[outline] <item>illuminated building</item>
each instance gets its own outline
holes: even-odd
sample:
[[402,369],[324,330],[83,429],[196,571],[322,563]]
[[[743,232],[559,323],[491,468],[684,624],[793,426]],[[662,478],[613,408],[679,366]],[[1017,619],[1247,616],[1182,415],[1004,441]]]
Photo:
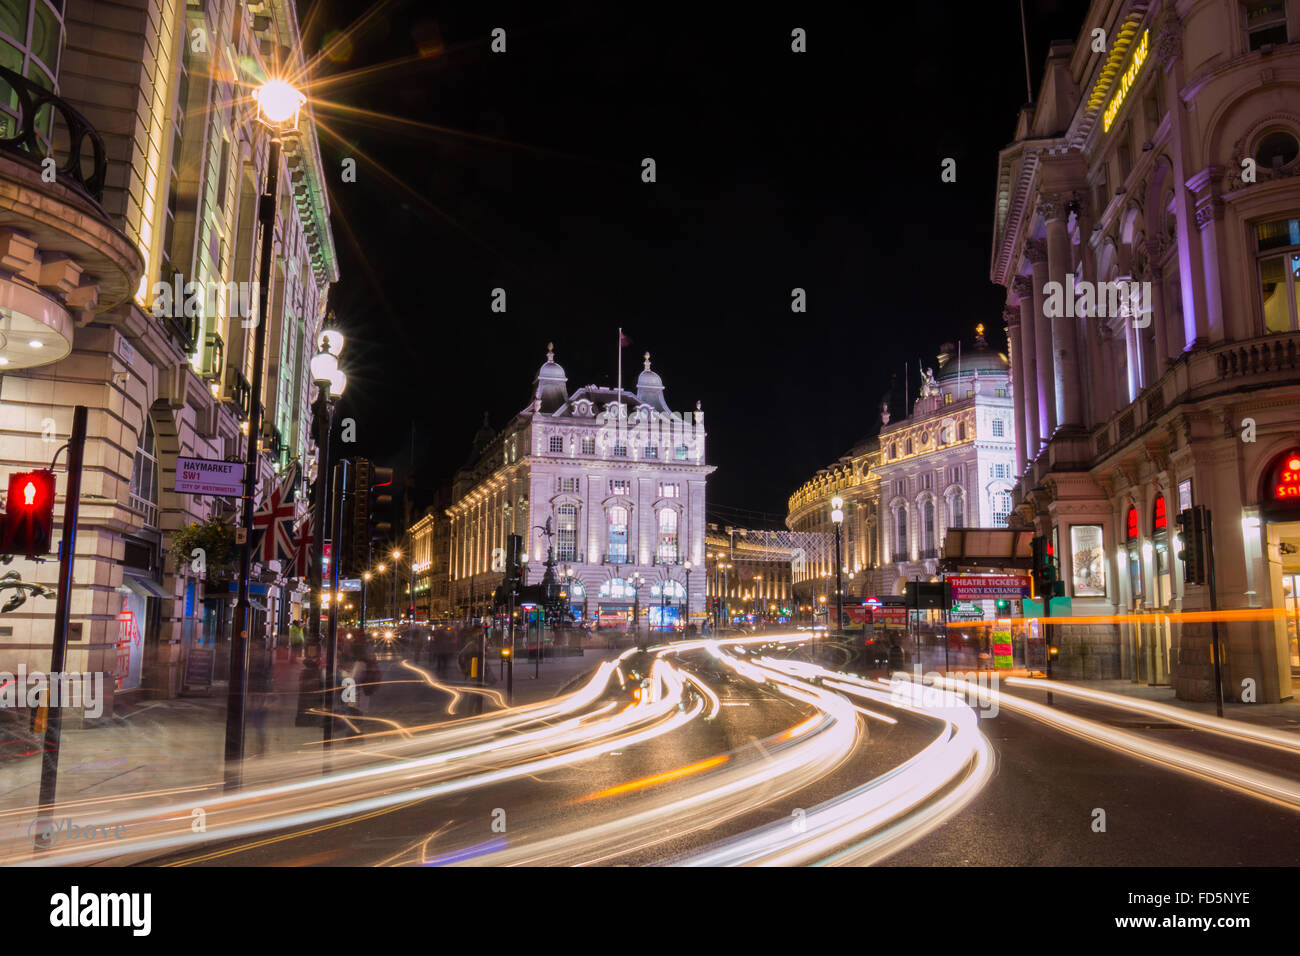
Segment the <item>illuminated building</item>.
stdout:
[[[550,350],[536,377],[532,401],[497,433],[485,423],[473,442],[470,460],[454,479],[450,507],[450,588],[452,609],[459,616],[477,616],[490,610],[493,591],[503,580],[507,535],[521,535],[528,553],[528,584],[540,582],[549,544],[543,529],[549,520],[557,576],[566,580],[569,600],[576,616],[612,624],[630,620],[634,606],[639,606],[643,627],[683,621],[686,605],[686,561],[692,566],[689,579],[691,620],[702,623],[705,616],[705,481],[714,468],[706,463],[703,411],[677,413],[668,406],[662,379],[651,368],[648,352],[634,392],[589,384],[569,394],[566,374]],[[639,596],[631,580],[634,574],[642,578]]]
[[888,407],[881,408],[884,420],[878,437],[880,459],[875,471],[879,486],[879,570],[873,583],[878,593],[900,595],[907,580],[929,581],[935,574],[948,527],[1005,527],[1011,507],[1016,441],[1016,416],[1010,391],[1008,358],[988,345],[979,324],[974,346],[945,344],[937,356],[938,372],[928,371],[907,418],[890,422]]
[[842,526],[843,578],[846,601],[874,596],[874,582],[869,572],[878,566],[880,551],[879,532],[880,480],[877,472],[880,461],[879,443],[874,437],[860,442],[830,466],[821,469],[789,497],[786,527],[802,537],[790,543],[800,551],[792,562],[793,595],[802,620],[810,620],[824,608],[821,598],[833,603],[835,565],[830,500],[837,495],[843,499],[845,518]]
[[[1276,607],[1286,612],[1226,623],[1225,696],[1275,702],[1292,696],[1292,671],[1299,666],[1294,599],[1300,567],[1300,511],[1282,488],[1281,468],[1300,447],[1296,392],[1300,369],[1300,111],[1296,110],[1300,55],[1300,1],[1219,0],[1194,4],[1111,2],[1093,3],[1076,43],[1052,44],[1036,101],[1021,112],[1010,144],[1000,154],[995,199],[991,278],[1005,288],[1020,432],[1015,522],[1051,536],[1074,616],[1140,615],[1137,622],[1060,626],[1060,674],[1172,685],[1180,699],[1209,700],[1214,689],[1210,623],[1178,621],[1177,612],[1209,609],[1208,586],[1185,582],[1175,516],[1193,504],[1211,509],[1219,607],[1235,612]],[[1064,313],[1049,303],[1048,286],[1070,282],[1087,296]],[[1123,308],[1125,288],[1143,290],[1139,308]],[[1107,37],[1105,52],[1094,52],[1094,30]]]
[[[180,691],[187,649],[216,637],[217,680],[225,673],[233,588],[231,574],[214,560],[202,571],[170,554],[176,531],[191,523],[235,515],[237,500],[174,494],[177,457],[243,458],[243,422],[251,403],[252,325],[245,329],[237,294],[256,280],[255,209],[266,176],[267,130],[255,121],[247,92],[272,67],[270,50],[284,69],[303,69],[293,5],[157,0],[127,8],[91,0],[19,0],[5,5],[0,47],[29,81],[59,94],[58,123],[79,122],[68,106],[91,127],[78,162],[46,180],[40,156],[0,150],[4,227],[0,232],[0,471],[47,466],[68,436],[75,404],[90,408],[71,615],[69,670],[106,673],[110,693],[170,696]],[[286,143],[267,340],[267,376],[261,480],[296,457],[311,459],[308,361],[330,284],[337,276],[322,169],[309,109]],[[0,616],[0,669],[48,669],[54,601],[41,598]],[[286,627],[291,614],[280,576],[268,567],[254,584],[254,637]],[[186,315],[183,307],[156,313],[156,283],[171,287],[177,276],[214,290],[201,315]],[[17,560],[10,567],[24,579],[55,587],[58,563]],[[0,108],[11,132],[20,121],[6,89]],[[94,170],[89,142],[102,139],[106,163]],[[66,483],[66,455],[57,469],[60,494]],[[48,110],[38,124],[38,137],[49,136]]]
[[793,591],[792,572],[797,544],[792,541],[787,532],[743,529],[711,523],[707,527],[705,542],[707,607],[711,609],[717,598],[719,621],[724,611],[735,621],[745,619],[755,622],[789,622],[800,618]]

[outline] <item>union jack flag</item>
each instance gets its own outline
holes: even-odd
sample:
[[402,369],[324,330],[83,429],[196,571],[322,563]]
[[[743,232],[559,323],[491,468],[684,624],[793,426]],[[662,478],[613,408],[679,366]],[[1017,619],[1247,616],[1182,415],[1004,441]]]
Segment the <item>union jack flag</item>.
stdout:
[[304,580],[309,580],[311,571],[311,563],[313,559],[314,531],[314,516],[309,512],[303,519],[295,539],[294,577]]
[[299,478],[299,467],[295,461],[278,485],[273,488],[262,509],[255,512],[253,519],[253,556],[263,564],[276,559],[286,563],[293,561],[295,554],[295,544],[293,538],[293,525],[296,515],[294,498]]

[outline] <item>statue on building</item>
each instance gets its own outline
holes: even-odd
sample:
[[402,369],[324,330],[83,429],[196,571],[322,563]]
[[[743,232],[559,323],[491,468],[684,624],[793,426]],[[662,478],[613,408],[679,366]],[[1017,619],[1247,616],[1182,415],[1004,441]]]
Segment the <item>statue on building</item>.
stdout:
[[[920,393],[921,398],[936,396],[940,393],[936,383],[932,367],[921,370],[922,383]],[[920,363],[918,360],[918,366],[920,369]]]

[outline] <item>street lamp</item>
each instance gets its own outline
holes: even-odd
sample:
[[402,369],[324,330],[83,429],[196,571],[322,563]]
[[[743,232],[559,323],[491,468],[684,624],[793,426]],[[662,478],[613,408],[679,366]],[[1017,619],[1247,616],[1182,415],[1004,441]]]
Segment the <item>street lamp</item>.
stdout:
[[836,496],[831,499],[831,517],[835,531],[835,553],[836,603],[837,623],[836,634],[843,636],[843,596],[841,554],[841,526],[844,518],[843,505],[843,498]]
[[261,232],[257,315],[255,325],[252,376],[249,393],[248,426],[241,522],[245,537],[241,550],[239,583],[231,650],[225,743],[226,787],[233,790],[242,784],[242,772],[251,613],[249,596],[251,565],[253,500],[260,457],[259,448],[267,321],[276,212],[279,206],[279,174],[283,134],[297,128],[298,113],[306,97],[283,80],[270,79],[253,93],[258,105],[258,118],[268,129],[269,145],[265,192],[260,198],[256,226]]
[[683,633],[685,635],[690,626],[690,588],[689,583],[692,564],[688,558],[683,564],[686,580],[685,611],[685,619]]
[[370,571],[365,571],[362,576],[363,580],[362,585],[360,628],[362,640],[366,641],[366,632],[367,600],[369,583],[373,576]]
[[397,625],[397,608],[396,604],[397,596],[398,572],[398,563],[401,557],[401,550],[393,550],[391,556],[394,562],[394,572],[392,582],[392,617],[394,629]]
[[639,604],[640,588],[644,580],[640,572],[635,572],[628,578],[628,582],[632,585],[634,601],[634,616],[633,620],[634,634],[634,641],[639,644]]

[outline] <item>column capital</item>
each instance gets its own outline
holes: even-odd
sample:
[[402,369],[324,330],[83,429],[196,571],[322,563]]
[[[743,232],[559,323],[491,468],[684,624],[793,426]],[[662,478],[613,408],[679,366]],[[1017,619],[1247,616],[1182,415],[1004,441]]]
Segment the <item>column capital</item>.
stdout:
[[1171,3],[1165,5],[1165,12],[1158,28],[1155,40],[1155,51],[1162,69],[1167,70],[1174,59],[1181,57],[1182,49],[1181,43],[1182,33],[1181,23]]
[[1003,318],[1007,328],[1011,332],[1018,332],[1021,321],[1021,309],[1019,305],[1007,305],[1003,310]]
[[1013,279],[1011,285],[1012,292],[1020,301],[1031,300],[1033,295],[1033,280],[1031,276],[1025,275],[1016,275]]
[[1031,263],[1035,265],[1046,262],[1048,257],[1046,240],[1032,238],[1026,240],[1024,245],[1025,255]]

